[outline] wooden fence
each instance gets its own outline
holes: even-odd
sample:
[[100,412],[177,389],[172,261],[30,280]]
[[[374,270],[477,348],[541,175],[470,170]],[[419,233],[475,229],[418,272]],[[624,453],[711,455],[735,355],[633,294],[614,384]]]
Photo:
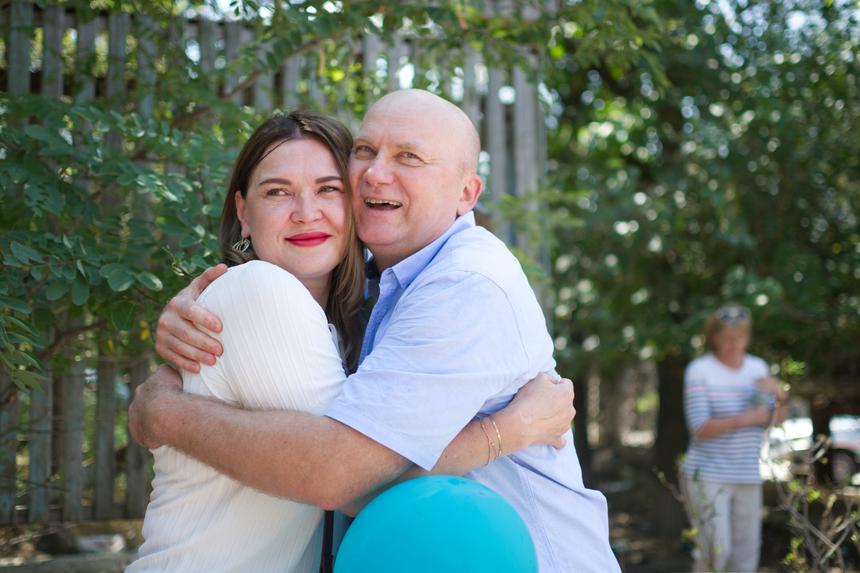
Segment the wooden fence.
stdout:
[[[116,422],[121,420],[136,386],[146,378],[154,361],[150,355],[132,361],[99,355],[97,350],[89,356],[70,356],[68,369],[48,374],[50,383],[35,391],[22,393],[0,373],[0,523],[16,523],[141,517],[147,504],[150,475],[149,453],[123,435],[115,435]],[[101,99],[122,100],[130,88],[124,67],[136,57],[135,87],[153,85],[159,80],[154,67],[152,25],[146,18],[127,13],[101,13],[88,20],[79,19],[73,9],[17,0],[0,7],[0,22],[6,31],[4,68],[0,68],[0,83],[9,95],[33,93],[85,103]],[[536,190],[546,164],[542,115],[539,111],[538,91],[523,69],[488,69],[478,53],[467,50],[457,82],[441,82],[438,88],[461,105],[480,130],[484,144],[481,167],[489,183],[484,201],[498,202],[507,194],[522,195]],[[359,118],[352,117],[345,101],[339,110],[324,102],[313,53],[289,58],[275,72],[246,77],[228,74],[213,90],[239,104],[252,105],[259,111],[294,108],[302,99],[337,115],[355,127]],[[241,22],[225,22],[198,18],[185,21],[176,42],[182,42],[188,53],[194,53],[204,71],[230,63],[244,46],[254,42],[253,31]],[[381,81],[381,90],[403,87],[403,70],[409,65],[415,79],[431,77],[433,63],[423,59],[420,42],[404,35],[389,46],[370,34],[357,39],[365,73]],[[95,55],[98,41],[107,45],[107,66],[103,75],[83,75],[64,69],[63,46],[73,30],[74,59],[80,63]],[[138,89],[137,112],[146,118],[153,115],[153,93]],[[500,223],[495,231],[511,244],[518,244],[515,228]],[[128,54],[128,35],[135,36],[137,49]],[[31,53],[41,54],[37,61],[31,61]],[[33,46],[36,37],[41,37],[41,46]],[[75,334],[74,324],[65,334]]]

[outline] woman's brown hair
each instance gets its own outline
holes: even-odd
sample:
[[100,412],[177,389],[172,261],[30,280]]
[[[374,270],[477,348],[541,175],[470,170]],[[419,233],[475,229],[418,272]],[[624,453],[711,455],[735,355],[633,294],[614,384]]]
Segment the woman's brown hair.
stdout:
[[240,222],[237,215],[235,192],[239,191],[242,197],[246,197],[252,173],[259,163],[279,144],[287,141],[308,138],[316,140],[326,146],[333,155],[346,192],[347,242],[343,259],[333,271],[325,310],[329,320],[334,324],[341,336],[345,352],[344,361],[350,371],[356,369],[361,343],[362,332],[359,315],[363,303],[364,269],[363,247],[356,234],[350,200],[352,191],[349,185],[348,162],[353,144],[352,135],[345,126],[333,118],[309,112],[295,111],[285,115],[276,115],[263,122],[253,133],[240,151],[232,172],[223,209],[219,235],[223,260],[229,267],[257,259],[252,246],[242,253],[232,246],[242,239]]

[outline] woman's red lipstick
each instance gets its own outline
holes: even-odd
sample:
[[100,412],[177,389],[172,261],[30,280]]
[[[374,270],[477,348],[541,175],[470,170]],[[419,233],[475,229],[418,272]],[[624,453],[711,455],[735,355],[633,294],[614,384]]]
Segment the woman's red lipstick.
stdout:
[[320,232],[310,232],[306,233],[301,233],[286,238],[290,243],[300,247],[313,247],[321,244],[331,237],[331,234]]

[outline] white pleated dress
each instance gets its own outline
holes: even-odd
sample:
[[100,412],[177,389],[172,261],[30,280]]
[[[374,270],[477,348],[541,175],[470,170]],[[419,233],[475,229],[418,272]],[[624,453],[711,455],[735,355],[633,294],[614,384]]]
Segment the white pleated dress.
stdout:
[[[291,409],[322,415],[343,384],[345,376],[333,331],[329,326],[323,310],[294,276],[274,265],[257,260],[232,268],[204,291],[199,301],[221,318],[224,327],[219,336],[225,351],[214,366],[203,366],[199,374],[183,372],[184,391],[250,409]],[[139,558],[127,568],[127,572],[225,573],[230,572],[318,572],[321,548],[323,511],[319,508],[263,494],[232,479],[170,447],[154,449],[155,465],[153,489],[143,524],[144,543],[139,550]]]

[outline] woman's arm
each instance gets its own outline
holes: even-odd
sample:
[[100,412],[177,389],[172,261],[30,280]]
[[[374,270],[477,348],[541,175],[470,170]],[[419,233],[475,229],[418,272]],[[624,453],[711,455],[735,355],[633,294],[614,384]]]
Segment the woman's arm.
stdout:
[[716,438],[726,433],[737,430],[744,427],[755,426],[765,426],[770,422],[771,414],[771,410],[766,406],[758,406],[749,408],[741,413],[736,415],[710,418],[697,429],[694,434],[694,438],[700,440]]
[[403,481],[427,475],[462,475],[488,464],[498,457],[506,456],[533,445],[544,444],[563,449],[567,443],[565,436],[575,415],[573,404],[574,393],[572,381],[566,379],[558,380],[547,374],[542,373],[522,387],[508,406],[492,415],[495,426],[488,419],[483,422],[483,429],[480,420],[472,420],[451,442],[430,472],[413,465],[396,480],[364,497],[356,500],[341,509],[344,513],[355,515],[368,503],[385,489]]

